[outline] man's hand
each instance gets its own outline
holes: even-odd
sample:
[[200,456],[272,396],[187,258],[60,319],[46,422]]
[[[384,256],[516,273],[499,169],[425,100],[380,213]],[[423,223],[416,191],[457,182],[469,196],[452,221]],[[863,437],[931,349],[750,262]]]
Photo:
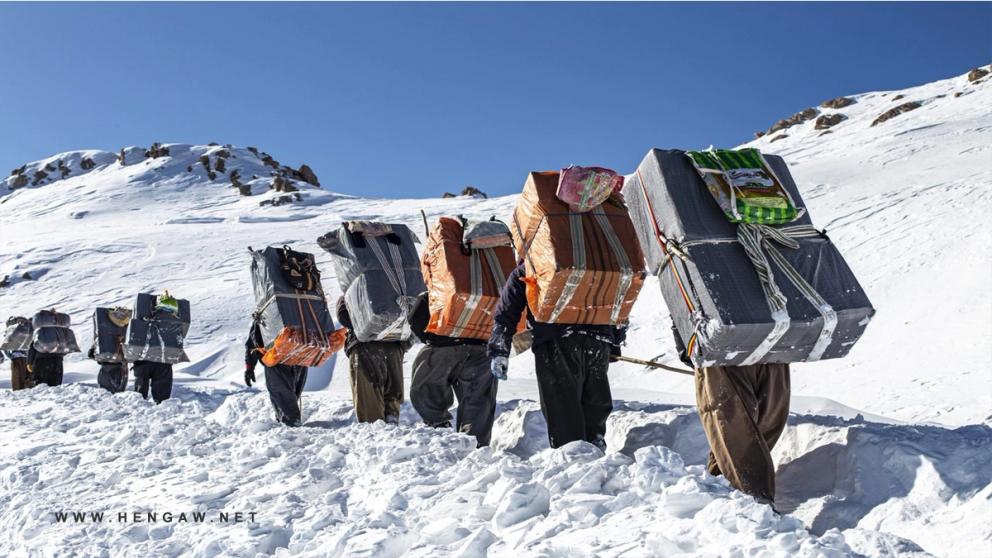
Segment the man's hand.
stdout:
[[491,361],[491,372],[493,376],[499,380],[507,380],[508,362],[508,358],[503,356],[493,357]]
[[247,386],[251,387],[256,380],[254,370],[251,366],[246,363],[244,379]]
[[610,356],[609,361],[612,363],[618,362],[621,356],[621,347],[618,345],[611,345]]

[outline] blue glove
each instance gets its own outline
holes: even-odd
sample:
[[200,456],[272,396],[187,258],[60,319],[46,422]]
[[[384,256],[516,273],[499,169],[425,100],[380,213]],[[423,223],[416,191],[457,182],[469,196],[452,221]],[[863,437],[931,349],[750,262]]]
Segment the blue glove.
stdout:
[[499,380],[507,380],[508,362],[508,358],[503,356],[499,356],[491,359],[491,372],[493,376]]

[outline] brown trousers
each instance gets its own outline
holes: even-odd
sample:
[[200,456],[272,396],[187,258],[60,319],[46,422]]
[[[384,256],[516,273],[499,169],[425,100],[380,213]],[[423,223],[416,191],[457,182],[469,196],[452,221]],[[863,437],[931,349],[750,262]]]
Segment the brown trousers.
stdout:
[[403,344],[396,342],[370,342],[357,344],[349,353],[349,363],[351,384],[356,416],[359,422],[371,422],[382,420],[392,423],[398,422],[402,402],[404,397],[403,382]]
[[11,390],[18,390],[30,388],[34,386],[33,382],[27,368],[27,358],[10,358],[11,374]]
[[761,364],[749,366],[717,366],[698,369],[695,376],[697,405],[705,433],[711,448],[707,468],[711,474],[718,475],[722,473],[735,488],[758,498],[775,501],[775,466],[770,453],[786,425],[789,412],[790,384],[790,372],[788,364]]

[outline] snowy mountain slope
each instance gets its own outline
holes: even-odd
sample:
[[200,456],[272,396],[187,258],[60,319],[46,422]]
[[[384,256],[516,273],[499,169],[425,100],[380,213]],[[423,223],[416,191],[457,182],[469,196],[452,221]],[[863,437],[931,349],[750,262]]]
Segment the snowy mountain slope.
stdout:
[[[834,111],[848,116],[824,135],[809,121],[752,143],[787,158],[817,225],[828,229],[880,312],[848,359],[796,366],[792,425],[776,449],[787,506],[814,534],[799,532],[700,472],[706,445],[692,407],[692,378],[619,364],[610,369],[617,406],[607,435],[611,450],[626,454],[591,458],[582,447],[548,452],[539,413],[530,354],[513,358],[491,452],[468,452],[461,437],[424,431],[409,408],[399,429],[349,425],[347,365],[341,358],[310,374],[306,399],[309,428],[290,432],[271,423],[264,394],[240,388],[242,342],[253,305],[245,247],[287,243],[318,254],[330,298],[340,291],[314,239],[344,219],[361,217],[403,222],[421,232],[420,208],[432,219],[443,214],[508,217],[516,199],[372,200],[338,195],[313,187],[247,148],[168,144],[169,155],[146,159],[144,149],[126,149],[123,167],[114,153],[89,151],[54,156],[0,182],[0,275],[11,283],[0,290],[0,318],[52,306],[71,313],[81,346],[91,341],[90,315],[95,305],[130,304],[135,291],[167,289],[193,303],[188,365],[178,367],[178,401],[155,408],[124,394],[110,398],[84,385],[17,393],[1,390],[0,523],[9,531],[28,523],[31,527],[0,549],[99,549],[176,554],[183,544],[196,544],[203,555],[244,551],[324,553],[329,543],[342,555],[410,554],[575,555],[727,554],[725,544],[782,554],[844,548],[833,527],[855,551],[876,557],[927,552],[949,556],[987,554],[992,539],[989,479],[980,470],[992,457],[988,420],[992,397],[990,234],[984,224],[992,183],[992,92],[987,80],[973,85],[964,76],[898,92],[858,95],[855,104]],[[266,514],[256,527],[60,525],[47,514],[55,505],[95,510],[253,508]],[[675,363],[665,306],[654,280],[647,282],[635,307],[627,354]],[[67,360],[67,382],[93,383],[97,366],[75,354]],[[871,127],[877,115],[908,100],[926,101],[921,107]],[[485,499],[521,509],[472,515]],[[276,192],[269,187],[280,172],[299,192]],[[235,169],[254,195],[243,197],[229,179]],[[642,475],[673,479],[668,486],[636,484]],[[482,478],[460,493],[444,475],[457,473],[460,485]],[[223,174],[215,169],[220,149],[230,151]],[[963,428],[893,424],[901,422],[971,425]],[[569,484],[589,471],[603,482]],[[271,484],[285,480],[293,490],[272,491]],[[370,479],[357,479],[362,468],[377,471]],[[288,450],[277,442],[287,436],[295,440]],[[386,483],[389,490],[369,492],[374,483]],[[435,506],[447,513],[423,518]],[[679,455],[650,449],[661,444]],[[206,154],[213,177],[199,161]]]

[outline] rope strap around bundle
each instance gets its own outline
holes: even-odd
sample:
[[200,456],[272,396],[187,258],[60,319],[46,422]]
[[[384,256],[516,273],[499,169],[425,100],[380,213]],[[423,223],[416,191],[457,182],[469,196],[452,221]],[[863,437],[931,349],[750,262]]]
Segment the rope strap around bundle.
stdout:
[[789,280],[794,285],[808,298],[822,300],[820,296],[778,250],[776,244],[791,249],[799,249],[799,239],[821,237],[821,232],[809,225],[799,225],[788,227],[775,227],[761,224],[739,223],[736,238],[719,238],[689,241],[681,244],[682,249],[688,248],[694,245],[739,242],[753,265],[757,274],[770,309],[774,312],[786,310],[787,299],[776,282],[769,257],[771,257]]

